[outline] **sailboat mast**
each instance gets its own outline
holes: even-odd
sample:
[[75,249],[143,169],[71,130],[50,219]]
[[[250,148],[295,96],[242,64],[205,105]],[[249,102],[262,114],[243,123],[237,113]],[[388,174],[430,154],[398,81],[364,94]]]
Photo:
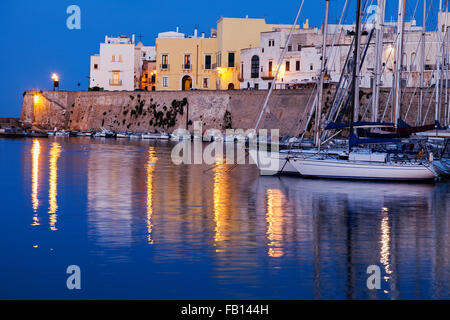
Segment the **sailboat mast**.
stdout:
[[422,119],[423,101],[424,80],[425,64],[425,52],[426,30],[426,23],[427,17],[426,13],[427,1],[423,0],[423,22],[421,40],[421,52],[420,57],[421,55],[420,70],[420,95],[418,109],[418,123],[421,123]]
[[[442,32],[444,33],[443,38],[441,70],[441,98],[439,109],[442,110],[442,106],[444,103],[444,124],[447,124],[446,118],[447,120],[447,107],[448,97],[447,82],[448,74],[447,69],[448,63],[447,59],[448,33],[447,17],[448,7],[448,0],[445,0],[445,15],[442,11],[442,15],[444,19],[443,28]],[[443,94],[445,89],[445,95]],[[445,87],[444,85],[445,82]]]
[[[436,88],[435,109],[435,120],[439,122],[440,108],[440,82],[441,74],[440,70],[441,66],[441,42],[442,36],[441,38],[442,29],[441,25],[438,25],[438,30],[437,34],[438,38],[437,59],[436,64],[436,84],[435,82]],[[439,1],[439,6],[438,15],[442,13],[442,0]]]
[[449,53],[448,49],[449,45],[448,22],[448,0],[446,0],[445,22],[445,37],[446,37],[444,45],[445,47],[445,55],[444,59],[445,71],[445,108],[447,115],[445,119],[445,125],[447,126],[449,123],[449,116],[450,118],[449,111],[450,113],[449,106],[448,88],[449,78]]
[[360,47],[360,36],[361,14],[361,0],[357,0],[356,20],[355,31],[355,43],[353,65],[353,88],[352,92],[353,96],[353,105],[351,109],[350,124],[350,134],[352,134],[354,130],[353,123],[358,120],[359,110],[359,85],[358,78],[360,69],[359,65],[360,63],[359,59]]
[[383,48],[383,43],[384,29],[383,31],[385,12],[385,0],[378,0],[379,20],[377,25],[375,26],[376,30],[376,44],[375,51],[374,86],[373,90],[372,111],[372,122],[378,122],[379,102],[379,95],[381,84],[382,70]]
[[324,76],[326,72],[325,67],[326,69],[326,48],[327,42],[328,24],[329,4],[329,0],[326,0],[325,13],[323,28],[322,27],[323,35],[322,51],[321,64],[320,81],[318,91],[318,98],[315,111],[315,131],[314,129],[315,134],[314,138],[315,142],[315,146],[320,148],[320,132],[321,114],[323,99],[323,94]]
[[394,108],[393,119],[396,129],[398,126],[398,121],[401,116],[401,81],[403,65],[403,44],[404,26],[405,16],[406,0],[399,0],[398,17],[398,37],[396,53],[396,76],[395,83]]

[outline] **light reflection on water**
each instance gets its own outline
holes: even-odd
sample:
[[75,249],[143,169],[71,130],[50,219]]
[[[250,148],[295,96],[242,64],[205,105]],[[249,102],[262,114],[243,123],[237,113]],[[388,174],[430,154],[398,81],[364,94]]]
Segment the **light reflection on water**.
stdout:
[[[17,258],[11,260],[8,270],[20,269],[24,261],[35,264],[36,268],[64,276],[60,264],[79,264],[90,283],[80,298],[287,298],[291,299],[350,298],[396,299],[413,298],[449,298],[449,219],[447,207],[449,200],[449,184],[411,184],[355,182],[302,179],[295,177],[260,177],[255,167],[247,165],[173,165],[170,160],[171,144],[167,142],[73,139],[20,140],[21,152],[11,153],[22,165],[21,173],[16,172],[14,178],[22,175],[23,186],[19,195],[23,200],[18,214],[5,217],[13,227],[0,227],[10,243],[4,250],[15,250]],[[372,292],[366,288],[366,268],[374,263],[382,269],[382,290]],[[41,296],[65,297],[58,284],[44,277],[50,284],[28,288],[32,292]],[[10,289],[12,297],[27,296],[26,292]],[[47,194],[49,202],[48,211],[40,204]],[[9,281],[2,266],[0,280]],[[48,224],[38,217],[49,214]],[[10,140],[0,140],[0,144],[11,144]],[[27,229],[31,218],[33,230]],[[155,286],[159,287],[156,292],[148,289]]]

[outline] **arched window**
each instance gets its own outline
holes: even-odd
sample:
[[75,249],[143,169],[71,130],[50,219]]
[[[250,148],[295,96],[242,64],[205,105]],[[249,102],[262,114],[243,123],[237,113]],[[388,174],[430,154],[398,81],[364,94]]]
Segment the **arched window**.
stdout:
[[251,78],[259,78],[259,57],[256,55],[254,55],[251,60]]

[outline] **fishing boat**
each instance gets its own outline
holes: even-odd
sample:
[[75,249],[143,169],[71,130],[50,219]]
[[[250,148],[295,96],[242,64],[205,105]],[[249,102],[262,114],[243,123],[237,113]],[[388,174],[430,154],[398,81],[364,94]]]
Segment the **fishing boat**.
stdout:
[[166,140],[170,138],[169,134],[168,134],[164,132],[159,133],[157,132],[151,133],[153,132],[142,133],[142,139],[161,139]]
[[116,134],[116,138],[129,138],[129,133],[127,132],[120,132]]
[[187,140],[191,140],[191,135],[187,132],[176,130],[170,135],[170,139],[174,141]]
[[62,130],[58,130],[60,131],[56,131],[55,136],[60,137],[69,137],[70,135],[70,131]]
[[90,137],[94,135],[94,131],[90,130],[85,130],[78,132],[78,136],[85,136]]
[[129,135],[130,139],[140,139],[142,138],[142,134],[140,133],[132,133]]

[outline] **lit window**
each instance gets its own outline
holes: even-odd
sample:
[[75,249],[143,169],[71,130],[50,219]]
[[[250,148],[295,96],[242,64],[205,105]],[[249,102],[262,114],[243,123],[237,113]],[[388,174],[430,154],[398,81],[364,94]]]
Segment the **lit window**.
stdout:
[[184,60],[183,69],[188,70],[192,69],[191,68],[191,55],[189,54],[185,54],[184,56]]
[[168,56],[167,54],[163,54],[161,57],[161,69],[166,70],[168,69]]

